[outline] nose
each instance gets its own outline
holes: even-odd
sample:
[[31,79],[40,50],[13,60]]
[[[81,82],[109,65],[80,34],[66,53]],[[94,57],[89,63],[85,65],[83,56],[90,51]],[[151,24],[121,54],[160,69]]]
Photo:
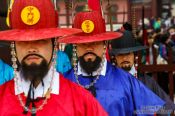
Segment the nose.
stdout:
[[33,48],[29,48],[28,51],[29,54],[33,53],[37,53],[39,51],[37,49]]
[[38,51],[37,47],[34,42],[28,42],[28,53],[30,54],[39,52]]
[[124,55],[123,58],[124,60],[128,60],[128,56],[126,55]]
[[90,44],[86,43],[88,44],[84,44],[84,45],[86,49],[86,51],[90,52],[94,50],[94,47]]

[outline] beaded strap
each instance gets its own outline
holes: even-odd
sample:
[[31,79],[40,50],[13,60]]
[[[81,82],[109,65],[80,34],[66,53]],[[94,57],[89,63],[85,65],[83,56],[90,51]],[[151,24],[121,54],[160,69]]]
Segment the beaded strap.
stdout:
[[100,74],[104,65],[105,59],[106,45],[104,45],[104,49],[103,54],[102,61],[100,65],[100,67],[97,71],[97,77],[88,85],[83,85],[79,82],[79,78],[77,72],[78,71],[77,66],[77,56],[76,51],[76,47],[74,44],[73,49],[73,63],[74,73],[77,83],[84,88],[88,89],[94,85],[100,77]]
[[[14,79],[17,89],[17,91],[19,91],[18,80],[19,82],[19,77],[17,75],[17,65],[16,61],[17,61],[16,55],[14,42],[12,42],[11,45],[11,51],[12,59],[11,59],[13,64],[12,66],[14,70]],[[46,97],[41,105],[37,108],[32,108],[30,109],[27,107],[25,105],[20,94],[18,94],[18,98],[20,103],[24,110],[33,113],[31,114],[36,114],[36,112],[43,109],[44,105],[48,104],[47,103],[47,100],[50,98]],[[55,39],[54,44],[54,48],[52,60],[52,64],[51,65],[53,66],[52,71],[52,75],[50,85],[48,89],[48,91],[51,91],[52,90],[53,80],[54,74],[56,71],[55,67],[56,63],[57,51],[57,39]]]

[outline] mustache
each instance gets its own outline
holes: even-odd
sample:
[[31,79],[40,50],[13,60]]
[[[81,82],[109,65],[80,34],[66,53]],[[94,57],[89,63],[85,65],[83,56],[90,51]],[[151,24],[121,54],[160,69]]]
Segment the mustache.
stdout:
[[94,53],[92,52],[88,52],[84,54],[83,57],[89,54],[91,54],[95,56],[98,56]]
[[22,60],[23,61],[26,59],[30,56],[36,56],[41,58],[44,59],[44,57],[38,54],[29,54],[25,56]]
[[131,62],[127,61],[124,61],[120,64],[129,64]]

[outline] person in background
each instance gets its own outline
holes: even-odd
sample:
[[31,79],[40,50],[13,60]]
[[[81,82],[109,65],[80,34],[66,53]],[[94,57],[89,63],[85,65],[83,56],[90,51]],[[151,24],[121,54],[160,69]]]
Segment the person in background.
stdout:
[[[9,80],[11,80],[13,77],[13,68],[6,63],[1,59],[0,60],[0,85],[4,83]],[[1,48],[5,48],[9,47],[9,45],[1,41],[0,44],[0,50]]]
[[[73,67],[69,72],[64,73],[64,77],[80,85],[90,91],[96,98],[107,112],[109,116],[125,116],[140,115],[140,111],[142,112],[142,116],[145,115],[152,115],[156,112],[163,106],[165,102],[146,87],[142,83],[136,79],[130,74],[121,69],[111,65],[111,63],[107,61],[105,53],[106,53],[106,42],[104,41],[110,40],[115,38],[119,38],[123,35],[118,32],[106,32],[104,20],[101,15],[98,11],[88,10],[89,11],[80,12],[75,15],[73,25],[74,28],[82,29],[82,33],[72,36],[63,38],[58,40],[60,43],[73,44]],[[143,112],[144,108],[147,108],[146,112]],[[151,106],[151,108],[148,107]]]
[[14,74],[13,73],[13,68],[12,67],[5,63],[3,63],[5,62],[0,59],[0,85],[6,82],[7,81],[11,80],[12,79]]
[[123,33],[123,37],[120,38],[122,39],[115,39],[111,41],[111,48],[109,51],[110,55],[112,60],[111,60],[113,64],[117,67],[119,67],[123,69],[128,72],[134,76],[150,89],[157,95],[161,98],[166,101],[166,109],[169,110],[169,114],[175,109],[175,105],[174,104],[170,98],[157,83],[153,78],[145,74],[146,75],[141,74],[137,74],[137,65],[138,67],[137,61],[138,59],[137,52],[143,50],[147,48],[146,46],[143,46],[136,41],[133,37],[131,31],[127,31],[127,30]]
[[62,74],[66,72],[72,68],[71,63],[68,56],[65,52],[58,50],[57,54],[56,63],[56,68],[57,72],[63,73]]
[[98,116],[107,116],[107,113],[103,109],[96,99],[87,91],[81,87],[64,78],[61,74],[56,71],[55,66],[56,62],[55,60],[57,52],[57,37],[68,36],[82,32],[78,29],[68,28],[70,29],[62,28],[58,28],[58,19],[57,13],[51,0],[15,0],[12,6],[10,14],[11,14],[10,21],[12,28],[11,30],[3,31],[0,32],[0,40],[11,41],[11,48],[12,62],[14,70],[14,79],[5,83],[0,86],[0,116],[20,116],[24,115],[37,116]]

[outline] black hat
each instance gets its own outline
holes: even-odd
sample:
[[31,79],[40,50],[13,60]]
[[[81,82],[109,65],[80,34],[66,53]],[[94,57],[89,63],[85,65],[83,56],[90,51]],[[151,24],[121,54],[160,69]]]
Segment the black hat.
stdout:
[[0,47],[10,47],[10,43],[8,42],[0,41]]
[[115,39],[111,41],[111,45],[112,49],[110,50],[109,51],[110,55],[124,54],[127,53],[134,52],[148,48],[145,46],[140,45],[137,41],[136,43],[136,41],[133,37],[132,33],[130,32],[132,31],[127,31],[127,30],[123,32],[123,36],[119,39]]
[[130,23],[126,22],[123,24],[123,27],[125,30],[132,31],[132,25]]

